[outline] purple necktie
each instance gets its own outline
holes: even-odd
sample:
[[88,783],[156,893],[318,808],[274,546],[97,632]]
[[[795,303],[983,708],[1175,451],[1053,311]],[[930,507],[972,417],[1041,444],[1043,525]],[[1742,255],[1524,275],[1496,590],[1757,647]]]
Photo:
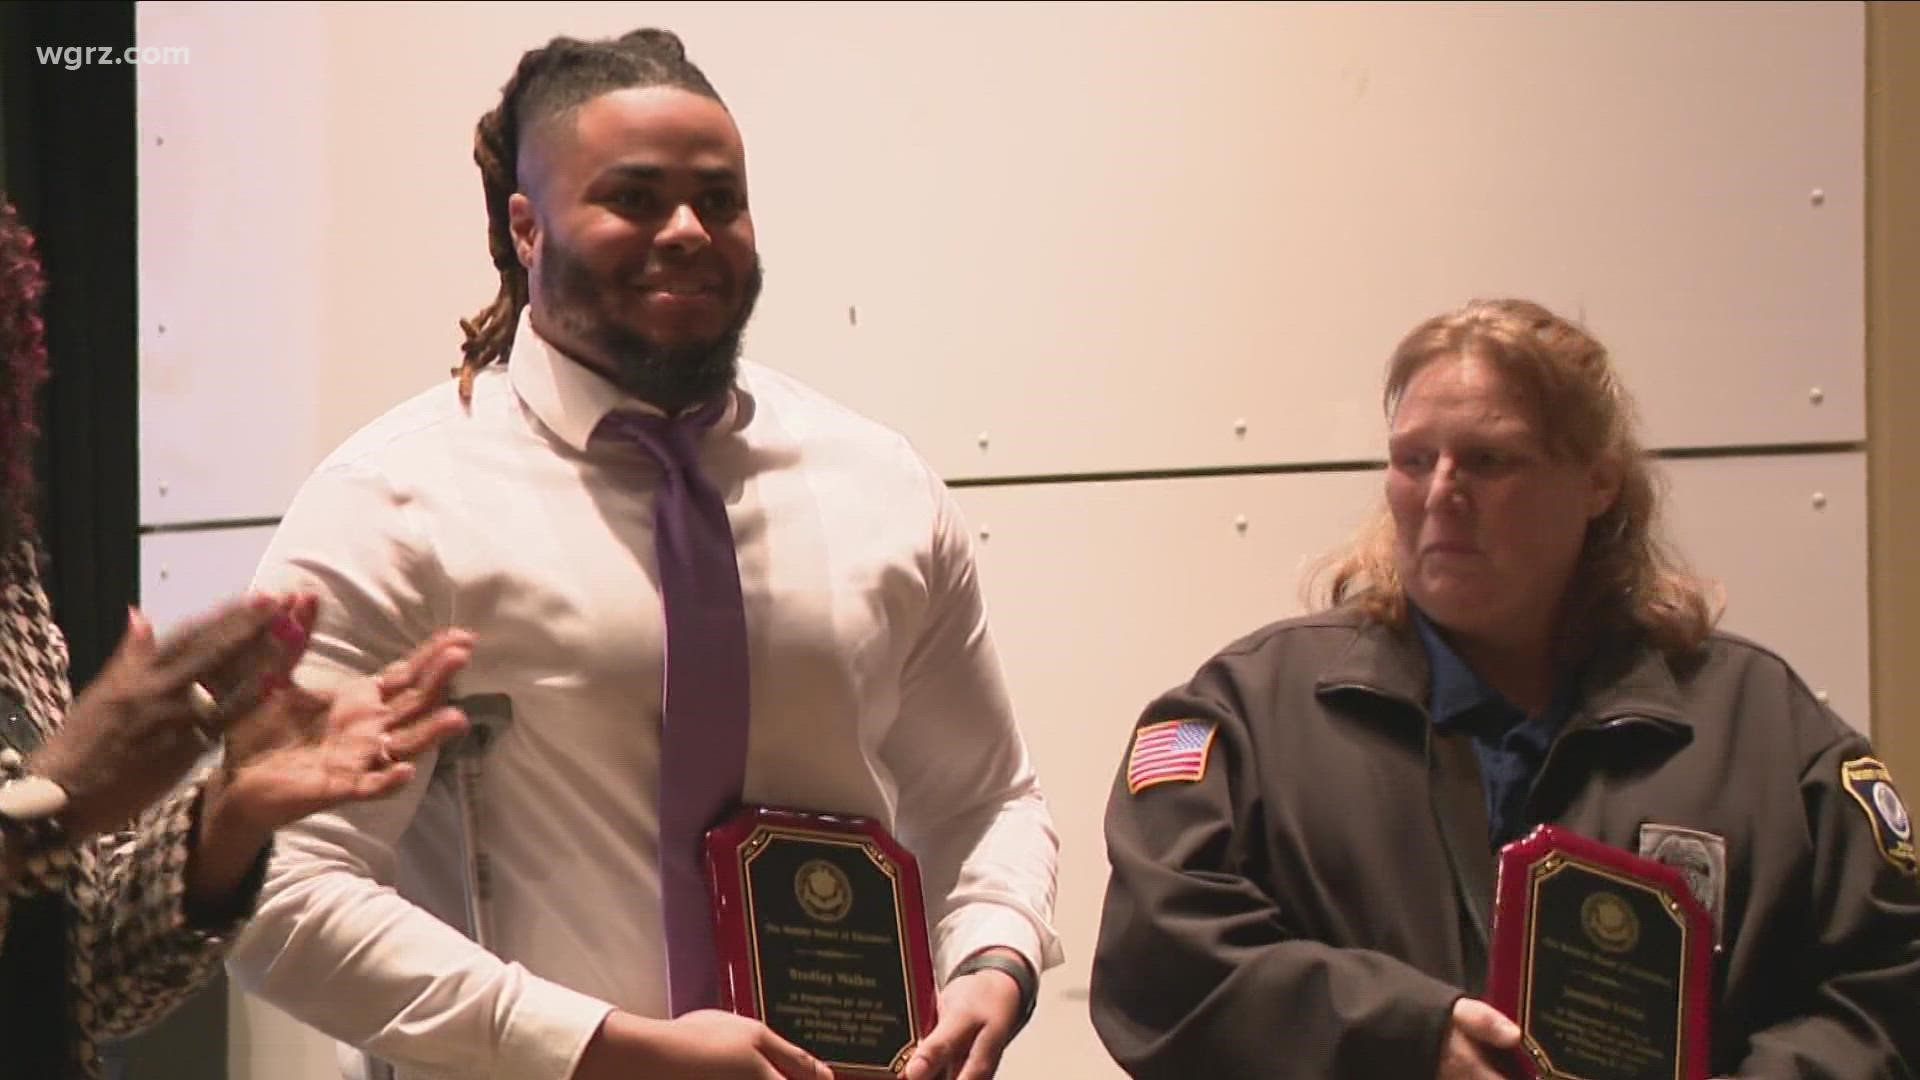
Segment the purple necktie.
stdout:
[[716,406],[673,420],[647,414],[617,413],[606,418],[606,427],[646,447],[662,468],[662,482],[655,501],[656,551],[665,630],[659,797],[660,862],[671,1010],[674,1016],[720,1004],[711,904],[704,869],[703,835],[741,796],[744,782],[749,714],[748,644],[736,553],[723,497],[699,470],[698,439],[725,410]]

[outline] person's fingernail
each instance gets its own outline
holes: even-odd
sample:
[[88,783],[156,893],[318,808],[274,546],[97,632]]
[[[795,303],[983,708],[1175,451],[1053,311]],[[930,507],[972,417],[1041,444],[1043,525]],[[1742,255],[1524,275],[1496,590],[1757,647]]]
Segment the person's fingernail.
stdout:
[[304,649],[308,642],[308,635],[305,629],[285,613],[276,615],[269,623],[269,630],[276,639],[290,651],[298,652]]

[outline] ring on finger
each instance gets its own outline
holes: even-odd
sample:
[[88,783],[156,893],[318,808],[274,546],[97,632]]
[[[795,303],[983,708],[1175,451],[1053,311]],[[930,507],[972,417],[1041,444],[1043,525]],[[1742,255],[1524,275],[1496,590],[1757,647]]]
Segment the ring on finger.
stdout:
[[379,737],[377,762],[382,767],[388,767],[396,764],[397,760],[393,754],[391,748],[392,736],[386,732]]

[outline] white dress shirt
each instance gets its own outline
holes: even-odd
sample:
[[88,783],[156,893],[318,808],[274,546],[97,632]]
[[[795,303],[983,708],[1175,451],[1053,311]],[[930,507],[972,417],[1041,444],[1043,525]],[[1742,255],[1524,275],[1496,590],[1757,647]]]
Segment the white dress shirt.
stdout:
[[[512,716],[478,761],[471,804],[427,757],[416,780],[396,796],[312,818],[282,833],[259,912],[231,960],[239,983],[320,1030],[399,1064],[401,1077],[564,1079],[609,1009],[668,1016],[656,850],[663,621],[654,568],[653,500],[659,472],[641,447],[591,437],[607,412],[637,403],[539,339],[523,315],[509,365],[479,375],[469,411],[450,382],[414,398],[356,434],[325,461],[298,493],[258,572],[258,588],[317,590],[321,617],[298,680],[317,687],[378,670],[445,625],[474,630],[478,643],[457,695],[506,695]],[[918,856],[938,974],[987,945],[1014,947],[1041,971],[1062,959],[1052,922],[1058,841],[1006,697],[975,576],[971,540],[944,485],[901,436],[837,406],[786,376],[743,362],[729,414],[702,443],[703,467],[726,499],[737,548],[751,652],[751,722],[744,797],[750,803],[871,816]],[[467,820],[487,869],[486,948],[469,937]]]

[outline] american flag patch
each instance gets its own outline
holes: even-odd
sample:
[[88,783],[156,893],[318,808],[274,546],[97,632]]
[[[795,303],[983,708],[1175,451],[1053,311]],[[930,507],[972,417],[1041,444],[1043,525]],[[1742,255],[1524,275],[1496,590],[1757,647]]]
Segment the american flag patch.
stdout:
[[1147,787],[1166,782],[1196,782],[1204,777],[1210,750],[1217,728],[1212,722],[1195,720],[1177,720],[1153,724],[1137,729],[1128,761],[1127,780],[1130,793],[1136,794]]

